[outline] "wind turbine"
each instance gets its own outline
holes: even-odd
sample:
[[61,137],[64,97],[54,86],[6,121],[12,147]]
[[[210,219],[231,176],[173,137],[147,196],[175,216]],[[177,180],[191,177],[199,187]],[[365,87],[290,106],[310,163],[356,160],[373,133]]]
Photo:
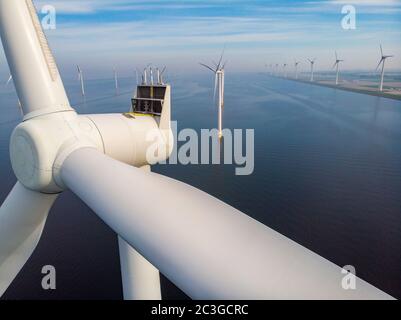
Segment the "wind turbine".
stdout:
[[218,132],[219,138],[222,138],[223,134],[222,129],[222,116],[224,105],[224,98],[225,76],[225,70],[224,70],[226,63],[223,64],[222,62],[224,54],[224,49],[223,52],[218,63],[215,63],[215,68],[213,68],[205,64],[201,63],[199,64],[211,71],[215,74],[214,99],[215,99],[216,93],[217,90],[218,94]]
[[381,77],[380,81],[379,90],[381,93],[383,90],[384,76],[384,72],[385,62],[387,58],[395,57],[392,55],[384,55],[381,43],[380,45],[381,55],[381,59],[378,64],[376,70],[377,71],[381,64],[382,66],[381,73]]
[[[160,299],[159,270],[190,297],[196,299],[390,299],[393,298],[358,277],[356,290],[345,290],[340,287],[343,276],[341,268],[212,196],[181,182],[149,171],[149,165],[166,159],[170,154],[174,143],[171,130],[170,85],[165,86],[166,93],[161,116],[149,117],[129,117],[119,114],[79,115],[70,105],[57,67],[31,0],[0,0],[0,34],[7,59],[24,112],[24,121],[14,129],[10,143],[11,164],[18,181],[0,208],[0,296],[4,293],[31,255],[40,239],[50,209],[62,191],[69,189],[85,202],[100,218],[118,234],[124,293],[124,298],[147,299]],[[148,134],[159,134],[157,141],[148,141]],[[151,147],[153,152],[150,160],[146,155]]]
[[338,59],[338,56],[336,50],[335,52],[335,59],[336,59],[334,64],[333,67],[334,69],[336,66],[336,79],[335,84],[338,85],[339,83],[339,66],[340,62],[342,62],[345,60]]
[[295,79],[298,79],[298,65],[301,63],[298,61],[294,60],[295,70]]
[[139,85],[139,73],[137,68],[135,68],[136,83],[136,85]]
[[12,75],[10,75],[6,83],[6,85],[7,87],[12,80]]
[[114,78],[115,85],[116,95],[118,95],[119,91],[118,75],[118,74],[115,68],[113,68]]
[[[20,100],[18,98],[18,107],[21,114],[21,116],[23,116],[23,112]],[[10,75],[6,83],[6,86],[8,86],[11,82],[13,79],[12,75],[10,73]]]
[[81,94],[84,98],[85,96],[84,79],[83,73],[80,67],[78,66],[77,65],[78,74],[78,78],[80,82],[81,86]]
[[311,76],[310,81],[313,82],[314,80],[314,64],[316,60],[316,58],[312,59],[308,59],[309,63],[310,61],[311,67]]

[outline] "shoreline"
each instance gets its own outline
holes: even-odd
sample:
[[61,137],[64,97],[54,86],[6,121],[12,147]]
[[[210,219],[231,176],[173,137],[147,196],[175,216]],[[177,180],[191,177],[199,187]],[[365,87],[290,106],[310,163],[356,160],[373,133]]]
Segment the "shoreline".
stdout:
[[269,76],[282,79],[308,84],[321,86],[336,89],[352,92],[370,95],[373,96],[387,98],[395,100],[401,101],[401,93],[399,94],[394,94],[390,92],[383,92],[371,90],[370,89],[358,88],[348,87],[340,84],[338,85],[327,83],[316,81],[311,82],[310,80],[297,79],[290,77],[279,77],[271,75],[269,75]]

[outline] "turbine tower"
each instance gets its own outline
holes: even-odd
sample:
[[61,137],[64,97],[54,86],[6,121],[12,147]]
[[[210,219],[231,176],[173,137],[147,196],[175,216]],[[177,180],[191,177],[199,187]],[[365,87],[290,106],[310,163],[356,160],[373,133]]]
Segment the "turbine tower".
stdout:
[[298,79],[298,66],[300,63],[300,62],[295,60],[294,64],[295,66],[295,79]]
[[115,86],[115,90],[117,96],[119,93],[119,89],[118,74],[115,67],[114,69],[113,67],[114,78]]
[[287,65],[285,62],[283,65],[283,74],[286,79],[287,77],[287,70],[286,69]]
[[313,82],[314,80],[314,64],[316,60],[316,58],[312,58],[314,59],[308,59],[309,63],[310,61],[311,67],[311,74],[310,81]]
[[222,116],[224,105],[224,99],[225,77],[225,67],[226,63],[223,64],[222,62],[224,54],[224,49],[223,52],[217,65],[216,63],[214,68],[202,63],[199,64],[211,71],[215,74],[214,99],[215,100],[216,95],[216,90],[218,93],[218,132],[219,138],[222,138],[223,134],[222,123]]
[[81,94],[84,98],[85,96],[85,91],[84,82],[84,78],[83,73],[80,67],[78,66],[77,65],[78,77],[79,82],[80,80],[81,90]]
[[380,84],[379,87],[379,91],[381,92],[383,91],[384,77],[384,72],[385,62],[387,58],[395,57],[392,55],[384,55],[381,43],[380,45],[381,55],[381,59],[378,64],[376,70],[377,71],[381,64],[382,67],[381,72]]
[[[0,208],[0,297],[4,293],[35,250],[44,228],[48,214],[59,194],[69,189],[91,208],[119,237],[124,299],[160,299],[159,270],[192,299],[222,300],[301,299],[392,299],[392,297],[359,278],[355,290],[344,290],[340,284],[343,279],[342,268],[208,194],[181,182],[149,171],[149,166],[167,159],[171,154],[174,142],[171,124],[170,85],[160,88],[164,94],[162,99],[149,97],[149,87],[145,86],[135,103],[147,110],[152,105],[151,113],[144,117],[121,114],[80,115],[71,107],[55,61],[43,32],[35,9],[31,0],[0,0],[0,35],[17,93],[22,103],[24,119],[14,130],[10,142],[10,161],[18,181]],[[157,133],[158,140],[148,139]]]
[[139,73],[137,68],[135,68],[135,73],[136,81],[136,85],[139,85]]
[[339,66],[340,62],[342,62],[345,60],[338,59],[338,56],[336,50],[335,52],[335,62],[333,66],[333,68],[336,68],[336,77],[335,84],[338,85],[339,83]]

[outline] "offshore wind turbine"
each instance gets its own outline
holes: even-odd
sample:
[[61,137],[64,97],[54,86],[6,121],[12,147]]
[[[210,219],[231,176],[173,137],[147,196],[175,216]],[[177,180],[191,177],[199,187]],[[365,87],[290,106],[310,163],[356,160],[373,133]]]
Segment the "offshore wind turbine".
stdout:
[[295,79],[298,79],[298,66],[300,63],[299,61],[295,60],[294,59],[295,73]]
[[377,64],[376,71],[377,71],[381,64],[382,68],[381,71],[381,75],[379,87],[379,91],[383,91],[384,77],[384,70],[386,58],[387,59],[395,56],[391,55],[384,55],[382,47],[382,46],[380,43],[381,58],[378,65]]
[[316,60],[316,58],[312,58],[314,59],[306,59],[310,62],[311,66],[311,74],[310,81],[313,82],[314,80],[314,64]]
[[119,92],[119,88],[118,75],[116,68],[113,68],[114,78],[115,88],[116,96]]
[[12,80],[12,75],[10,75],[6,83],[6,85],[7,87]]
[[336,50],[335,52],[335,62],[333,66],[333,68],[336,68],[336,77],[335,84],[338,85],[339,83],[339,66],[340,62],[342,62],[345,60],[338,59],[338,56]]
[[[18,107],[22,117],[23,117],[23,115],[22,106],[20,101],[18,98]],[[8,86],[11,82],[13,79],[12,75],[10,73],[10,75],[5,85]]]
[[224,105],[224,98],[225,76],[225,67],[226,63],[223,64],[222,62],[224,54],[224,49],[223,52],[218,63],[215,63],[215,68],[213,68],[205,64],[201,63],[199,64],[211,71],[215,74],[214,100],[216,96],[216,92],[218,92],[218,132],[219,138],[222,138],[223,134],[222,123],[222,116]]
[[78,80],[80,81],[81,89],[81,94],[84,98],[85,96],[85,91],[84,82],[84,78],[82,70],[79,66],[77,66],[78,74]]
[[136,83],[136,85],[139,85],[139,73],[137,68],[135,68]]
[[[14,129],[10,143],[10,158],[13,170],[18,180],[0,208],[0,297],[4,293],[35,250],[45,226],[48,214],[59,194],[66,190],[71,190],[118,235],[124,295],[128,299],[160,299],[159,270],[192,299],[238,300],[243,299],[392,299],[392,297],[359,278],[355,277],[358,284],[355,290],[344,290],[341,286],[343,269],[212,196],[191,186],[156,173],[149,172],[151,164],[166,160],[171,154],[174,143],[171,122],[170,85],[166,85],[161,114],[147,117],[128,117],[124,114],[79,115],[70,105],[57,65],[45,37],[32,0],[0,0],[0,35],[18,96],[22,102],[24,120]],[[146,138],[156,132],[160,134],[156,142]],[[150,147],[157,159],[146,158]]]

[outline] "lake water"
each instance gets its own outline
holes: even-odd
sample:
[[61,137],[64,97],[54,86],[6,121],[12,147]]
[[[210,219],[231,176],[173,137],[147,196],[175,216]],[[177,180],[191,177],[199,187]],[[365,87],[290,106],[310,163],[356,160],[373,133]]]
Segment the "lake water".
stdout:
[[[255,172],[249,176],[235,176],[233,165],[158,165],[153,170],[189,183],[221,199],[340,266],[353,265],[358,275],[393,296],[401,299],[401,102],[397,101],[273,78],[260,74],[226,74],[226,94],[224,122],[226,128],[255,128]],[[2,298],[10,299],[122,299],[117,240],[116,235],[72,193],[64,192],[51,211],[41,242],[34,254]],[[212,75],[204,75],[196,79],[185,77],[175,77],[172,82],[173,98],[173,119],[178,121],[179,128],[215,128],[217,111],[212,102]],[[79,93],[79,84],[75,81],[65,83],[72,104],[82,113],[123,112],[128,110],[135,81],[131,79],[121,79],[121,95],[114,96],[113,79],[87,81],[87,102],[83,103]],[[8,144],[10,133],[20,119],[15,94],[11,86],[0,90],[0,200],[4,199],[15,182],[8,156]],[[49,264],[55,266],[57,271],[57,291],[45,291],[41,289],[41,267]],[[167,280],[162,278],[162,291],[165,299],[186,297]]]

